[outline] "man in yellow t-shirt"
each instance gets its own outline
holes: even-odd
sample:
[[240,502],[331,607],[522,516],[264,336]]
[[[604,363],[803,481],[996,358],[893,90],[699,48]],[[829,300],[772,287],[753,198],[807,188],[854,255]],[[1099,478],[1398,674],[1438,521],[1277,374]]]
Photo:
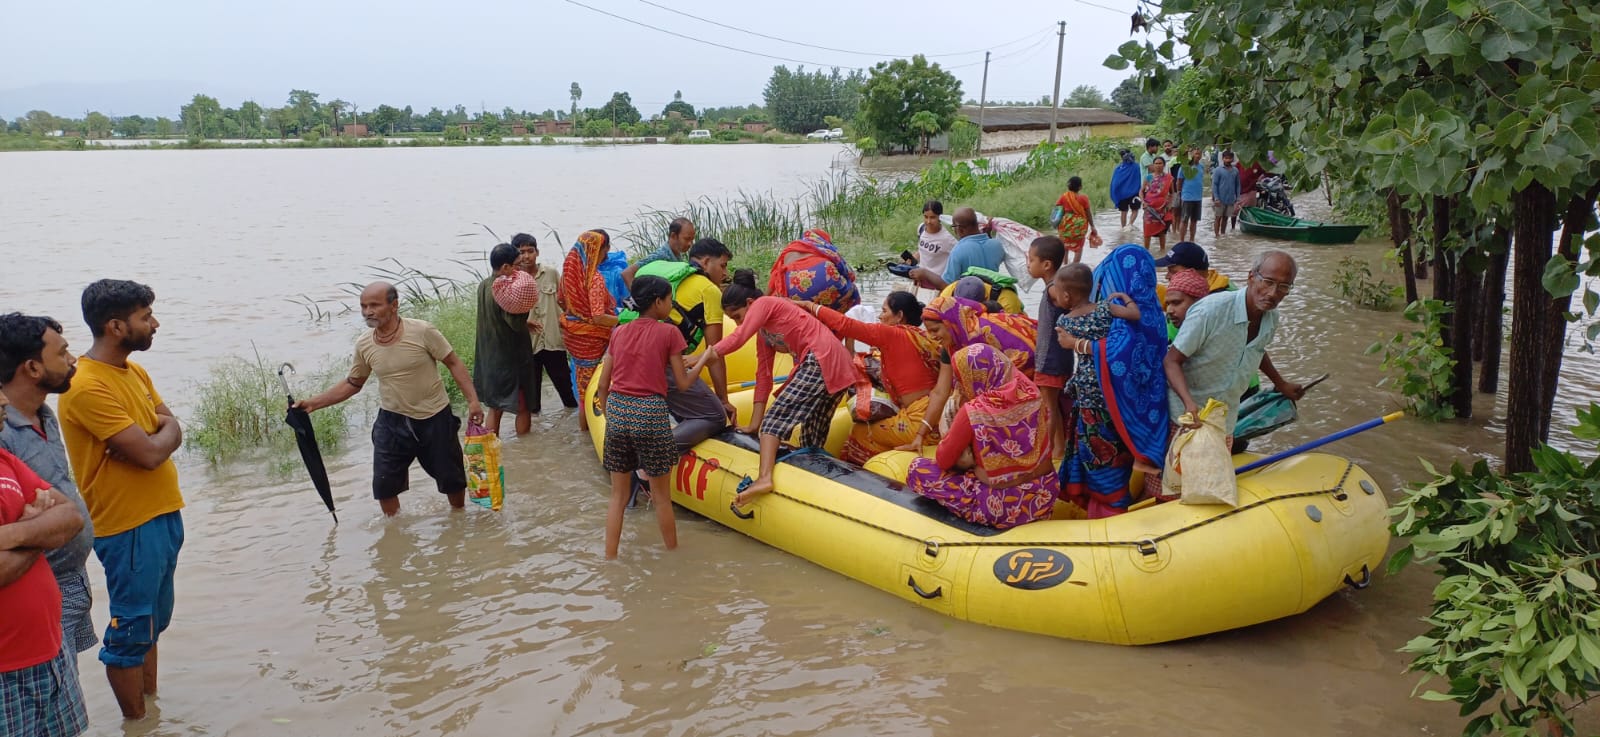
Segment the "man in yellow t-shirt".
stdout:
[[76,376],[59,401],[59,421],[74,474],[94,526],[94,549],[106,573],[110,619],[99,656],[124,717],[137,720],[145,715],[145,697],[157,691],[157,642],[172,620],[176,561],[185,536],[180,511],[184,504],[172,455],[182,445],[181,427],[141,366],[127,359],[132,352],[149,350],[159,323],[152,313],[153,292],[148,286],[130,281],[107,279],[90,284],[82,294],[83,312],[95,342],[78,362]]
[[469,424],[481,426],[485,417],[466,366],[437,328],[425,321],[400,317],[396,287],[386,282],[376,282],[366,287],[360,297],[360,307],[370,330],[357,339],[351,371],[347,378],[316,397],[299,401],[295,406],[309,412],[344,401],[356,395],[372,375],[379,377],[379,412],[373,428],[374,460],[373,493],[386,517],[399,513],[399,494],[409,489],[410,465],[416,460],[435,481],[439,492],[446,495],[452,508],[462,509],[467,485],[462,446],[458,435],[461,422],[453,413],[437,365],[445,364],[468,402]]

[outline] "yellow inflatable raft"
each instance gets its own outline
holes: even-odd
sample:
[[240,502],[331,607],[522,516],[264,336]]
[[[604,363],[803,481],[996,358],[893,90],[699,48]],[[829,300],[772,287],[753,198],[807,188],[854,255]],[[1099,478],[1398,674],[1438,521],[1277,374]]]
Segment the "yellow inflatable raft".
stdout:
[[[912,602],[963,620],[1065,638],[1117,644],[1148,644],[1182,639],[1260,623],[1303,612],[1346,585],[1364,588],[1384,557],[1388,541],[1386,501],[1373,479],[1350,461],[1326,454],[1305,454],[1241,476],[1238,508],[1162,504],[1103,520],[1051,519],[1000,531],[962,521],[936,503],[906,491],[902,483],[912,453],[885,453],[868,464],[877,474],[815,452],[782,456],[774,474],[775,491],[738,510],[731,506],[741,481],[758,473],[756,439],[731,431],[701,444],[678,464],[672,479],[673,502],[756,539]],[[603,444],[605,421],[595,410],[591,392],[585,404],[597,452]],[[835,418],[827,449],[836,453],[852,424],[843,410]],[[745,421],[749,412],[749,391],[732,397]]]

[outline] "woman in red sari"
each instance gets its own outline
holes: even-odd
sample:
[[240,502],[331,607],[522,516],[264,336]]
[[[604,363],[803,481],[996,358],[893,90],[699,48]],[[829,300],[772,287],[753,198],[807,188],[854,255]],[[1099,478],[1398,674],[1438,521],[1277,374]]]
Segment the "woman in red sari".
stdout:
[[1172,213],[1174,180],[1172,176],[1164,172],[1165,160],[1163,156],[1156,156],[1150,165],[1152,176],[1145,184],[1141,194],[1141,199],[1144,205],[1143,234],[1143,246],[1148,251],[1152,236],[1159,238],[1160,253],[1165,253],[1166,247],[1165,235],[1172,222]]
[[[601,363],[617,320],[615,303],[599,270],[609,251],[609,236],[602,228],[583,232],[565,257],[560,283],[560,295],[564,313],[561,325],[562,334],[573,370],[576,394],[581,398]],[[587,411],[579,411],[580,430],[588,431]]]
[[1073,176],[1068,180],[1068,190],[1057,200],[1054,221],[1059,235],[1068,252],[1072,254],[1072,263],[1081,262],[1083,246],[1087,238],[1092,234],[1097,238],[1099,237],[1093,218],[1091,204],[1087,196],[1081,194],[1082,182],[1081,177]]

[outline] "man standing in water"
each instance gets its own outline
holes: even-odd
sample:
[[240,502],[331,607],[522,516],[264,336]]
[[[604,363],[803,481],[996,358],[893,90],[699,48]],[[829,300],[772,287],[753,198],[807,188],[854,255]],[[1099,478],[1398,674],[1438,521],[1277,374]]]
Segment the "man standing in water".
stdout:
[[622,275],[625,282],[631,286],[632,281],[640,268],[653,262],[660,261],[688,262],[688,253],[696,240],[696,228],[688,218],[678,217],[669,222],[668,238],[664,244],[624,270]]
[[146,713],[145,698],[158,692],[158,640],[171,622],[175,601],[174,586],[177,557],[184,541],[178,473],[171,457],[182,444],[182,429],[142,367],[128,359],[133,352],[149,350],[160,324],[153,315],[154,292],[147,286],[130,281],[105,279],[92,283],[82,292],[82,313],[95,341],[78,361],[76,377],[58,402],[63,439],[95,530],[94,549],[106,573],[110,617],[99,656],[124,718],[141,719]]
[[1225,430],[1231,438],[1240,400],[1258,367],[1282,394],[1297,402],[1305,393],[1303,386],[1284,380],[1265,352],[1273,339],[1278,321],[1276,308],[1292,289],[1298,269],[1292,257],[1283,251],[1269,250],[1261,254],[1250,271],[1246,289],[1207,296],[1189,308],[1163,362],[1168,382],[1169,411],[1174,419],[1186,413],[1196,416],[1205,401],[1214,398],[1228,406]]
[[539,253],[536,239],[527,233],[517,233],[510,243],[517,248],[521,257],[520,267],[535,278],[541,296],[529,313],[527,325],[530,333],[534,358],[531,389],[525,397],[529,411],[534,415],[541,414],[543,374],[548,374],[564,406],[570,410],[578,407],[568,362],[569,358],[563,343],[560,329],[561,309],[559,303],[559,275],[556,269],[538,263]]
[[373,493],[386,517],[399,512],[398,495],[408,489],[410,463],[417,460],[456,510],[463,508],[467,483],[462,446],[459,438],[460,420],[453,413],[436,364],[445,364],[468,403],[468,420],[480,425],[485,417],[466,367],[439,330],[428,322],[399,316],[398,293],[394,285],[380,281],[367,285],[360,297],[361,310],[370,331],[357,338],[352,370],[347,378],[316,397],[299,401],[296,406],[309,412],[342,402],[358,394],[372,375],[378,375],[380,411],[373,427],[374,461]]
[[67,392],[76,373],[76,360],[62,334],[62,326],[52,318],[13,313],[0,317],[0,391],[11,401],[0,425],[0,446],[17,457],[71,502],[83,520],[83,527],[69,543],[44,553],[61,592],[63,637],[71,655],[91,649],[98,641],[90,615],[92,601],[85,563],[93,548],[94,534],[90,516],[72,474],[56,414],[45,401],[48,395]]
[[519,268],[522,257],[513,245],[501,242],[492,249],[489,256],[492,273],[480,283],[477,293],[475,360],[472,371],[474,387],[480,392],[480,400],[489,406],[488,429],[499,435],[504,411],[515,413],[515,429],[519,436],[531,430],[530,395],[536,390],[532,371],[534,357],[528,329],[529,313],[538,302],[539,288],[534,276]]

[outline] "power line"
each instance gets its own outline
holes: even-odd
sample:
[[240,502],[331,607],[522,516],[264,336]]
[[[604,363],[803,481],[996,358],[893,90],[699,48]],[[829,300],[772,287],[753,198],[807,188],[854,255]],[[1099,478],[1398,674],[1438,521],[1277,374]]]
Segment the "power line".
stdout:
[[[637,0],[641,3],[682,16],[727,29],[766,39],[799,46],[838,53],[885,58],[909,58],[913,55],[884,53],[878,52],[863,52],[811,44],[741,28],[678,10],[650,0]],[[927,58],[939,58],[969,55],[1012,45],[1032,37],[1031,33],[1020,38],[985,49],[935,54],[919,54]]]
[[1105,10],[1127,16],[1131,16],[1131,12],[1126,10],[1111,7],[1094,3],[1087,0],[1074,0],[1074,2],[1087,6]]
[[719,48],[749,55],[802,64],[808,64],[819,67],[836,67],[853,71],[864,70],[860,67],[822,63],[773,55],[730,46],[686,35],[603,10],[575,0],[563,0],[566,2],[606,16],[683,39]]
[[[1010,53],[997,56],[990,60],[991,63],[1016,56],[1031,51],[1035,51],[1050,40],[1048,35],[1042,37],[1032,45]],[[956,69],[979,65],[985,62],[981,60],[979,61],[945,67],[945,69]]]

